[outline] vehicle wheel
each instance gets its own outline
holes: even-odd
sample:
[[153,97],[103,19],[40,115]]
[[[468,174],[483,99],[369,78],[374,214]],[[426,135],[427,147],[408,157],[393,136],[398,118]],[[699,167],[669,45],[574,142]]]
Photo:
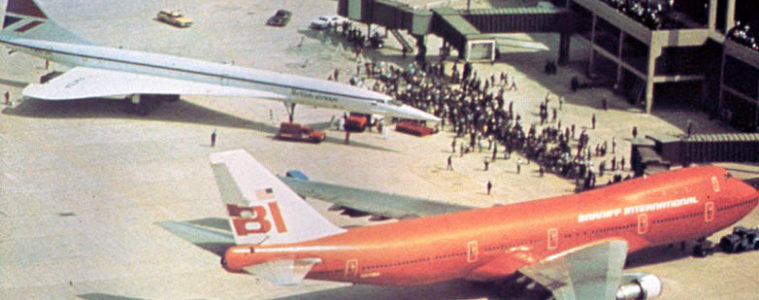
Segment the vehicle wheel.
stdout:
[[732,234],[725,236],[720,240],[720,247],[724,252],[729,253],[734,253],[739,251],[739,247],[741,242],[741,238],[739,236]]

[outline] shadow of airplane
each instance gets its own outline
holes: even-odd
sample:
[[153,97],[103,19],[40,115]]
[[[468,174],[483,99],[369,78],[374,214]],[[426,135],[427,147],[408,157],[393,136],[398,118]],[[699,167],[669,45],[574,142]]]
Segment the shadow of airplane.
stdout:
[[0,79],[0,85],[4,85],[11,86],[18,88],[23,88],[27,86],[29,84],[26,82],[22,81],[18,81],[6,79]]
[[311,300],[324,299],[364,299],[368,300],[385,299],[467,299],[476,298],[499,299],[490,288],[479,287],[472,283],[460,280],[418,286],[393,287],[385,286],[355,285],[288,296],[274,299],[283,300],[307,299]]
[[[182,123],[201,124],[223,127],[246,129],[267,133],[272,137],[278,132],[279,128],[268,123],[252,121],[203,107],[187,101],[180,101],[150,104],[152,109],[148,116],[142,116],[128,112],[128,102],[124,100],[100,98],[89,98],[76,100],[58,101],[48,101],[32,99],[28,99],[13,107],[3,108],[3,114],[22,117],[52,119],[120,119],[147,120]],[[359,142],[351,141],[347,146],[395,152],[395,150]],[[345,144],[342,139],[328,137],[325,142],[336,144]]]

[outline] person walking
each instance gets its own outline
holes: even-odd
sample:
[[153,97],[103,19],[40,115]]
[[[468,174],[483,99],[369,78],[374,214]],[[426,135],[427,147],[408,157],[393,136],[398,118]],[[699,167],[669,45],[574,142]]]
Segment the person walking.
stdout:
[[211,147],[215,147],[216,140],[217,136],[217,131],[215,128],[212,133],[210,139],[211,137],[211,144],[210,142]]
[[487,191],[487,195],[490,195],[491,193],[492,186],[493,186],[491,181],[489,179],[486,185]]

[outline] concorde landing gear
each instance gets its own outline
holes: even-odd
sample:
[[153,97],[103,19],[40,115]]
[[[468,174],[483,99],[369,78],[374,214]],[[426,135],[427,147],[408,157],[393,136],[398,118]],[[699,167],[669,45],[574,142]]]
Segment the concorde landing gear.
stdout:
[[294,115],[296,103],[290,103],[284,102],[285,107],[288,114],[290,124],[291,123],[292,123],[294,119]]
[[175,102],[179,100],[181,96],[170,94],[166,95],[146,94],[135,94],[130,96],[126,99],[127,103],[127,112],[131,113],[135,113],[141,116],[145,116],[162,102]]

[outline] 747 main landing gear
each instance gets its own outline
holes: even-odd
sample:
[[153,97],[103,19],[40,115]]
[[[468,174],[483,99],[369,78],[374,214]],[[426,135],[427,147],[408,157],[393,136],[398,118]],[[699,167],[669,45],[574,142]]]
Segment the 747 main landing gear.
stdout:
[[135,94],[130,96],[126,99],[127,103],[127,111],[131,113],[135,113],[141,116],[145,116],[154,108],[161,102],[165,101],[168,102],[175,102],[180,99],[180,95],[168,94],[164,95],[164,94]]

